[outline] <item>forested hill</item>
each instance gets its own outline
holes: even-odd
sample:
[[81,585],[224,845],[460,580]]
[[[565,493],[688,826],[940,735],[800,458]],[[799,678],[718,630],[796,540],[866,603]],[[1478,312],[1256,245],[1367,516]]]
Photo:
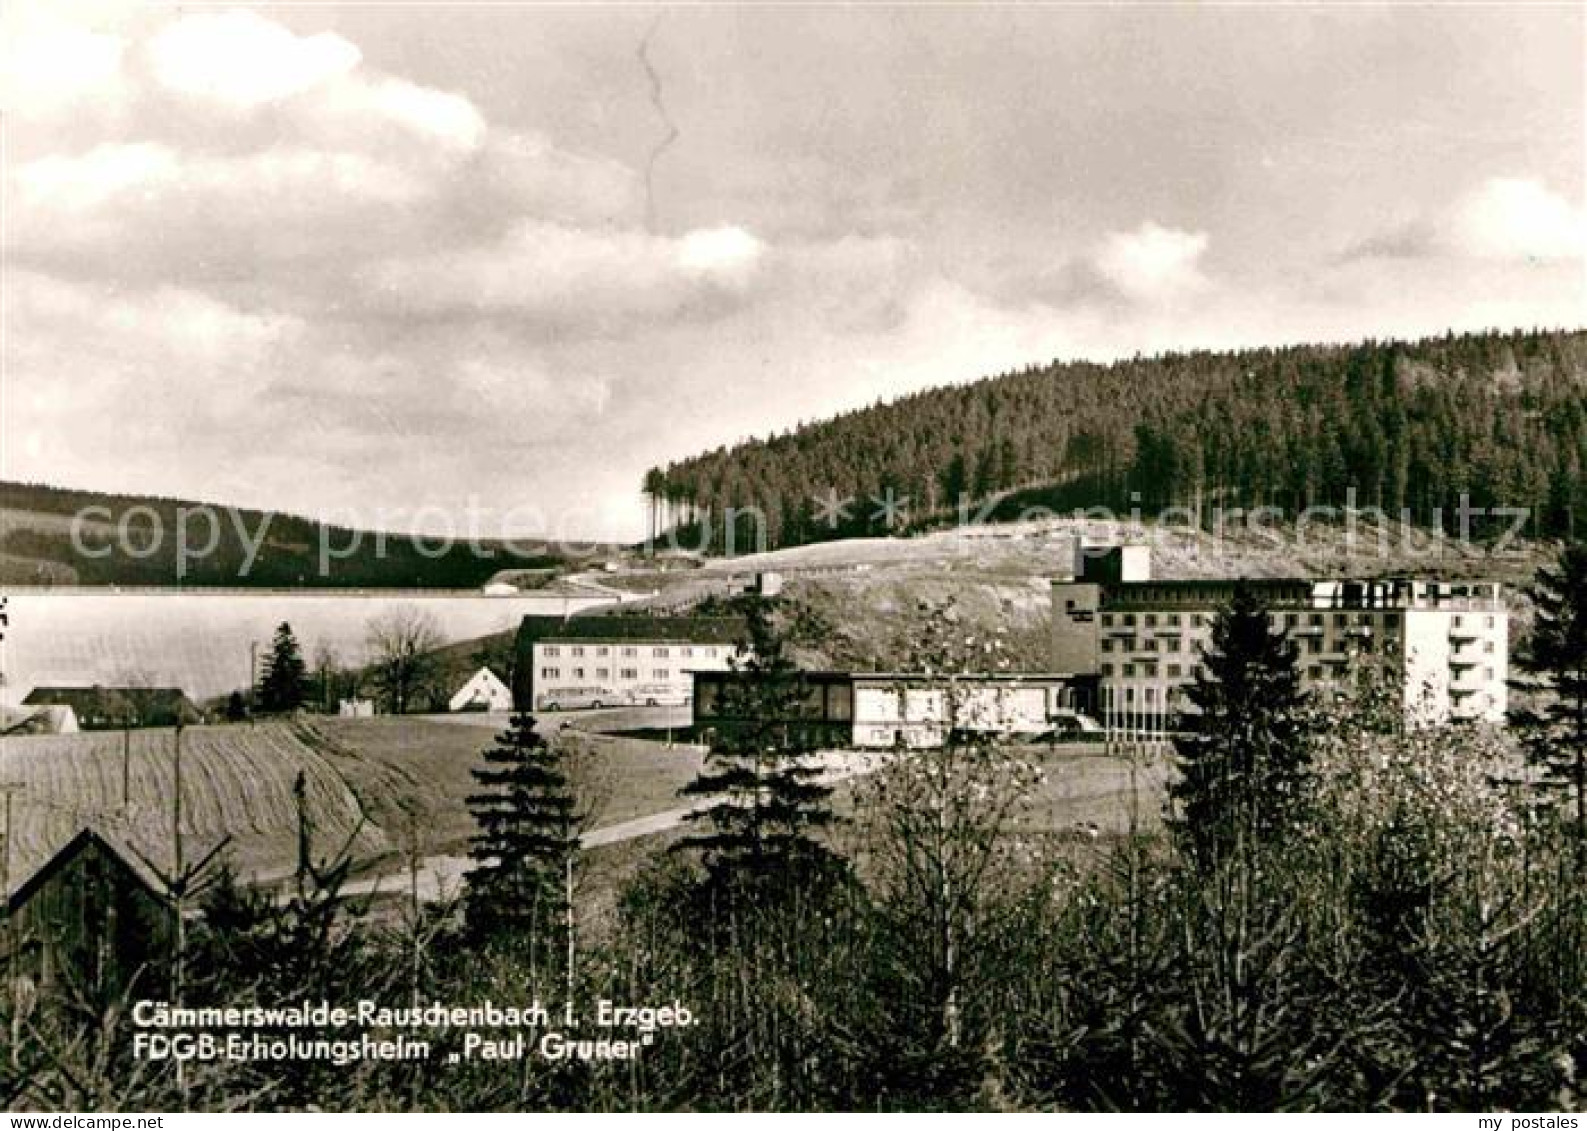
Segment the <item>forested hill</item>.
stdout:
[[[883,533],[890,527],[873,498],[908,498],[907,526],[944,521],[964,496],[1003,519],[1040,504],[1066,513],[1086,505],[1151,511],[1172,506],[1300,508],[1328,503],[1378,507],[1421,524],[1451,523],[1463,492],[1475,507],[1530,507],[1535,535],[1587,532],[1587,330],[1453,335],[1417,341],[1173,354],[1101,364],[1070,362],[1036,366],[970,384],[939,388],[651,470],[643,483],[657,525],[698,537],[704,519],[714,515],[708,546],[722,549],[724,508],[760,508],[774,546]],[[837,522],[818,500],[857,499]],[[744,519],[735,545],[747,546],[751,520]]]
[[103,493],[0,480],[0,585],[110,585],[263,587],[474,588],[503,568],[551,567],[561,562],[554,550],[531,542],[480,541],[480,545],[335,526],[296,516],[175,499]]

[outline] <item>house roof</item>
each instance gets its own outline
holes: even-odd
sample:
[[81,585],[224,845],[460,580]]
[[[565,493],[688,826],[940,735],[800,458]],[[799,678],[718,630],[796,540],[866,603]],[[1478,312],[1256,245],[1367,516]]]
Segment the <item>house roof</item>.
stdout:
[[115,687],[109,686],[41,686],[33,688],[22,702],[28,706],[70,706],[82,720],[98,716],[121,717],[129,712],[134,718],[177,717],[197,720],[199,711],[180,688]]
[[37,707],[30,711],[22,710],[0,710],[0,734],[60,733],[69,720],[75,727],[76,719],[75,711],[70,705],[61,704]]
[[[1088,675],[1064,672],[957,672],[934,673],[914,672],[863,672],[832,670],[800,670],[787,672],[784,677],[790,681],[803,680],[819,683],[849,682],[868,685],[882,684],[889,685],[903,684],[938,685],[950,683],[968,683],[1022,685],[1033,686],[1071,682],[1077,679],[1096,678]],[[697,681],[749,681],[766,678],[758,673],[727,671],[696,671],[691,673]]]
[[460,686],[465,686],[482,672],[488,673],[505,686],[508,686],[508,682],[502,672],[492,665],[486,664],[475,669],[467,675]]
[[744,619],[732,617],[603,616],[592,615],[571,617],[527,616],[522,621],[519,634],[520,644],[538,641],[599,641],[622,642],[658,640],[689,643],[734,645],[742,641],[748,632]]
[[92,826],[85,826],[14,887],[5,900],[9,913],[17,912],[53,876],[84,851],[97,849],[112,859],[142,886],[155,899],[164,901],[163,885],[148,864],[122,843]]

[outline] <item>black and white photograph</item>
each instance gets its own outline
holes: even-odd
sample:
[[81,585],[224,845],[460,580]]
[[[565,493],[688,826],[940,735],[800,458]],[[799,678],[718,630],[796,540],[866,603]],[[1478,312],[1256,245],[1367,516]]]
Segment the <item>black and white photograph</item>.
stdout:
[[1579,1131],[1587,1097],[1587,4],[1561,3],[308,0],[6,0],[0,7],[0,1116],[11,1127],[144,1129],[252,1111],[339,1122],[352,1113],[1073,1113],[1451,1113],[1467,1131]]

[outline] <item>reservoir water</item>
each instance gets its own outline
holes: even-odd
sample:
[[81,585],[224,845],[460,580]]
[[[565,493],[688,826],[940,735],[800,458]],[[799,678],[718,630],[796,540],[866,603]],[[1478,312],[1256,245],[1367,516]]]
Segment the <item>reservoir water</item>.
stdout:
[[367,627],[374,617],[403,605],[429,612],[447,643],[514,629],[524,615],[564,615],[613,602],[609,596],[530,593],[491,596],[473,591],[403,590],[360,591],[36,588],[12,587],[3,591],[8,621],[0,647],[0,701],[13,706],[38,685],[148,685],[181,687],[195,701],[249,686],[251,645],[256,642],[262,657],[278,623],[289,622],[310,665],[321,643],[333,648],[344,667],[365,663]]

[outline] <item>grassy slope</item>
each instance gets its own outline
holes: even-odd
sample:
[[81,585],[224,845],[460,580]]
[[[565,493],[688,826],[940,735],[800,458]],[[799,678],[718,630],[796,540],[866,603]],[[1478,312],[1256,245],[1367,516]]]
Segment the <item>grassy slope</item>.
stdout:
[[[298,815],[292,792],[296,775],[303,773],[317,855],[329,854],[349,839],[359,859],[369,864],[403,851],[415,835],[422,853],[458,852],[473,829],[465,801],[474,786],[469,771],[492,738],[490,729],[418,718],[318,719],[188,729],[183,732],[184,840],[188,859],[207,851],[229,833],[234,864],[243,875],[269,875],[292,868]],[[28,875],[85,823],[97,824],[162,866],[171,859],[172,730],[144,730],[131,732],[131,805],[121,805],[122,736],[118,731],[5,739],[0,747],[0,779],[24,784],[13,803],[16,836],[11,863],[13,884]],[[693,776],[699,761],[694,751],[623,740],[600,739],[590,743],[598,752],[587,773],[599,798],[598,823],[607,824],[674,807],[676,790]]]
[[726,593],[731,579],[762,570],[783,572],[786,594],[815,615],[819,631],[804,631],[797,640],[800,658],[809,665],[878,670],[906,666],[922,602],[955,599],[973,631],[1004,636],[1013,665],[1033,671],[1047,667],[1051,579],[1069,572],[1076,536],[1093,543],[1145,542],[1151,545],[1155,578],[1415,575],[1499,580],[1509,587],[1513,631],[1524,630],[1531,613],[1521,589],[1553,546],[1521,543],[1502,553],[1397,527],[1381,530],[1363,520],[1352,533],[1340,525],[1314,523],[1300,530],[1251,530],[1232,525],[1219,534],[1156,527],[1136,522],[1046,518],[1017,523],[976,526],[906,538],[850,540],[798,547],[730,560],[713,559],[694,571],[667,571],[636,566],[622,578],[632,588],[662,591],[654,603],[673,607],[712,592]]
[[[384,831],[367,821],[360,829],[361,805],[340,774],[282,724],[265,723],[252,726],[187,728],[182,735],[184,853],[189,860],[206,852],[229,833],[234,862],[243,874],[290,865],[298,816],[292,786],[302,772],[309,812],[322,842],[340,845],[358,830],[353,846],[363,856],[386,850]],[[11,863],[13,883],[28,874],[85,824],[94,823],[162,866],[171,861],[174,732],[166,728],[130,732],[130,804],[122,806],[123,735],[117,731],[4,739],[0,752],[0,779],[23,783],[12,804],[16,835]]]
[[[469,772],[494,737],[494,728],[427,719],[390,717],[361,720],[317,718],[300,723],[299,732],[339,774],[397,846],[407,843],[408,829],[416,830],[424,853],[460,852],[474,828],[465,801],[477,788]],[[589,751],[589,757],[574,756],[585,804],[593,806],[595,825],[609,825],[678,806],[676,791],[693,778],[700,760],[691,749],[616,738],[571,736],[565,738],[575,751]]]

